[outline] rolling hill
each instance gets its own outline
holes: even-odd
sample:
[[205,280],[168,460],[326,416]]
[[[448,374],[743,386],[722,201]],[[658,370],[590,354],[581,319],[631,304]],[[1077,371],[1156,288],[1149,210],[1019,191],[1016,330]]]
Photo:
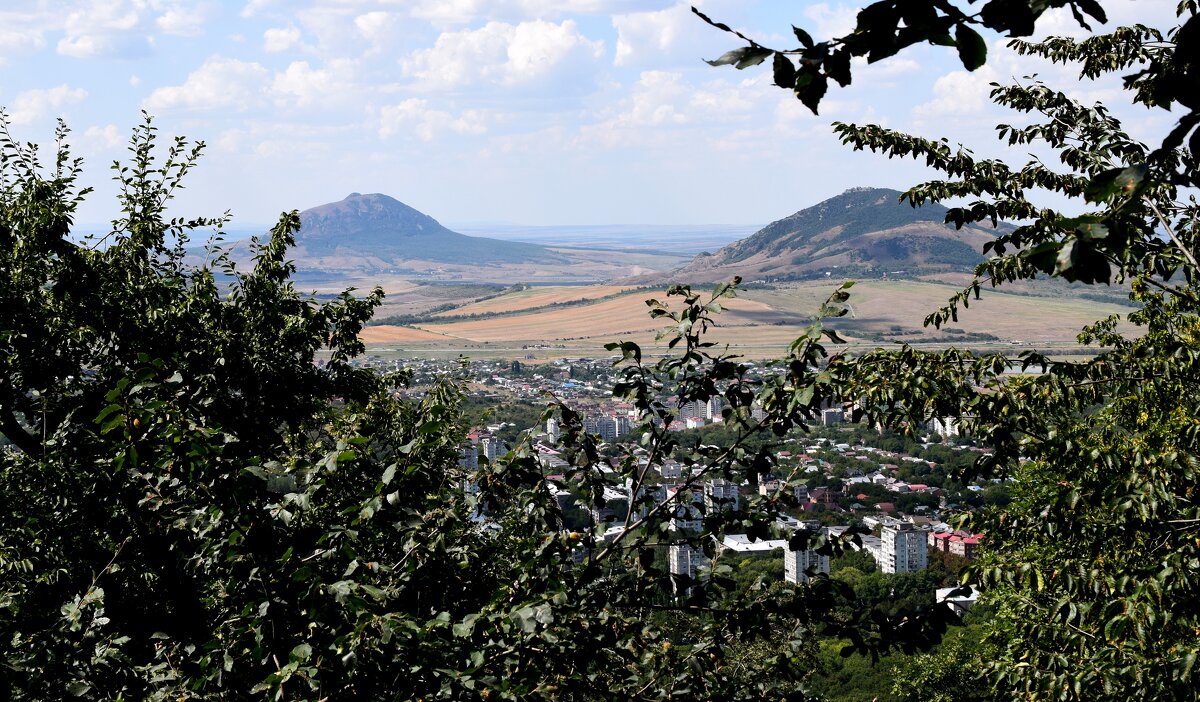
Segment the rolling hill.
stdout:
[[[633,274],[658,274],[679,267],[687,257],[670,251],[644,250],[600,250],[564,245],[545,245],[461,234],[441,225],[437,220],[387,195],[351,193],[345,199],[300,211],[301,228],[289,256],[296,265],[298,280],[325,290],[382,285],[388,292],[410,288],[412,283],[487,284],[511,285],[515,281],[537,284],[575,284],[597,282]],[[243,239],[228,246],[233,259],[241,266],[251,265],[252,243]],[[206,255],[200,248],[193,252],[198,259]]]
[[297,263],[303,267],[327,270],[349,267],[358,269],[374,267],[381,270],[394,268],[407,262],[419,262],[471,265],[502,263],[545,263],[562,262],[562,257],[539,245],[463,235],[446,228],[433,218],[387,195],[352,193],[343,200],[314,207],[300,213],[302,227],[297,237]]
[[764,279],[789,280],[820,277],[829,272],[835,276],[892,273],[910,274],[967,271],[983,260],[982,246],[996,236],[996,230],[970,225],[960,230],[943,223],[947,208],[933,203],[917,209],[898,202],[899,191],[877,188],[853,188],[837,196],[772,223],[752,235],[724,247],[710,255],[702,254],[670,275],[672,279],[697,282],[723,281],[737,274],[748,280]]

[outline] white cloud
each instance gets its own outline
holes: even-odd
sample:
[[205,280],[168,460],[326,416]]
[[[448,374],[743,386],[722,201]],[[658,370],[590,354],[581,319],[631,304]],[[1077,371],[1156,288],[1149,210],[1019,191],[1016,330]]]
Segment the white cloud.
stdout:
[[430,108],[427,100],[415,98],[405,100],[398,104],[384,107],[380,112],[379,135],[384,138],[409,132],[414,133],[420,140],[428,142],[433,140],[440,134],[448,132],[463,135],[478,135],[486,132],[485,113],[478,110],[468,110],[456,117],[450,113]]
[[387,41],[389,37],[394,36],[397,25],[400,17],[394,13],[383,11],[372,11],[354,17],[354,24],[359,33],[373,45],[379,45]]
[[616,111],[598,122],[581,128],[579,144],[594,142],[604,145],[639,143],[659,139],[665,130],[691,125],[719,130],[722,124],[745,122],[766,111],[759,102],[777,97],[761,79],[752,77],[735,84],[721,79],[696,86],[687,82],[682,73],[669,71],[643,71],[630,94]]
[[995,70],[988,64],[973,72],[958,70],[939,77],[932,87],[933,99],[914,108],[914,116],[927,119],[950,115],[959,116],[983,114],[990,111],[992,106],[990,98],[991,83],[996,81],[998,76]]
[[681,3],[670,8],[658,11],[634,13],[614,16],[612,22],[618,34],[614,62],[618,66],[640,65],[651,62],[660,66],[666,63],[683,63],[698,64],[701,58],[716,58],[712,54],[720,34],[699,20],[691,11],[689,3]]
[[156,26],[163,34],[178,36],[196,36],[201,34],[207,15],[207,9],[204,5],[190,6],[174,5],[167,8],[155,21]]
[[148,111],[191,110],[244,110],[255,104],[260,103],[269,77],[269,71],[258,63],[213,56],[188,76],[182,85],[157,88],[144,102],[144,106]]
[[[595,68],[604,53],[603,41],[589,39],[580,33],[575,22],[569,19],[559,24],[536,20],[515,25],[499,22],[490,22],[480,29],[441,33],[432,48],[415,51],[401,62],[405,74],[414,78],[422,87],[434,89],[453,89],[476,85],[491,85],[508,88],[547,83],[587,73]],[[589,76],[584,82],[593,82]]]
[[317,105],[328,107],[338,102],[337,98],[345,94],[353,81],[354,62],[347,59],[339,59],[329,63],[326,68],[313,69],[307,61],[292,62],[285,71],[275,74],[271,89],[279,106],[311,107]]
[[96,126],[89,127],[83,134],[85,143],[94,151],[115,149],[125,143],[125,136],[116,125],[109,124],[102,127]]
[[596,14],[605,15],[631,11],[638,9],[656,9],[671,5],[669,0],[565,0],[417,0],[409,10],[411,16],[428,21],[436,25],[465,24],[482,18],[508,20],[539,19],[555,18],[569,14]]
[[45,46],[45,40],[42,31],[31,27],[16,29],[4,25],[4,18],[0,15],[0,56],[0,60],[6,57],[40,49]]
[[[887,78],[916,73],[921,70],[921,62],[899,54],[877,62],[868,68],[864,59],[862,72],[868,74],[870,78]],[[856,65],[854,71],[860,71],[856,63],[860,59],[855,59]],[[863,74],[856,72],[856,77]]]
[[[275,30],[275,42],[269,50],[276,51],[288,50],[305,52],[327,60],[337,57],[360,56],[367,52],[376,53],[386,50],[393,55],[399,55],[415,34],[424,41],[430,28],[421,22],[413,22],[401,13],[377,8],[381,5],[404,4],[396,0],[389,2],[378,2],[370,0],[326,0],[295,9],[288,7],[286,27]],[[272,16],[283,16],[282,11]]]
[[263,50],[269,53],[278,53],[301,47],[301,30],[293,25],[287,27],[266,29],[264,33],[264,39]]
[[231,153],[238,153],[243,151],[243,144],[245,135],[242,129],[232,128],[224,131],[219,134],[214,142],[215,147],[220,151]]
[[138,31],[146,8],[146,3],[140,0],[119,0],[115,2],[106,2],[102,0],[93,0],[81,4],[66,15],[63,29],[64,35],[57,45],[57,52],[62,55],[77,58],[92,58],[116,56],[130,56],[145,52],[148,46],[146,37]]
[[856,25],[859,8],[857,3],[853,4],[838,3],[832,6],[828,3],[823,2],[810,5],[804,10],[804,16],[811,21],[811,25],[802,27],[808,30],[816,41],[820,41],[842,36],[852,31]]
[[28,90],[17,94],[13,101],[9,115],[12,124],[17,125],[30,123],[68,106],[79,104],[87,97],[88,92],[82,88],[74,88],[64,84],[53,88]]
[[246,18],[252,17],[266,7],[272,4],[272,0],[249,0],[243,7],[240,13],[241,17]]

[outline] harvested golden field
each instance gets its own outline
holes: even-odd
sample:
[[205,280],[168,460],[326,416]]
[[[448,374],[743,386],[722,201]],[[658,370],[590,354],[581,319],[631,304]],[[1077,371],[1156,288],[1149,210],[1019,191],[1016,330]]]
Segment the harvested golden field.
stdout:
[[360,335],[364,343],[369,344],[392,343],[438,343],[452,341],[444,335],[412,327],[391,325],[366,326]]
[[604,285],[589,285],[585,286],[554,286],[536,287],[465,305],[434,315],[438,317],[479,314],[491,314],[512,312],[551,305],[586,300],[593,300],[630,290],[632,286]]
[[[959,321],[948,326],[970,333],[990,334],[1004,341],[1041,342],[1072,342],[1082,327],[1110,314],[1126,314],[1131,308],[1122,305],[1091,300],[1078,296],[1080,292],[1096,292],[1086,288],[1076,288],[1071,295],[1056,289],[1055,294],[1021,295],[985,289],[980,300],[972,301],[968,309],[960,310]],[[910,280],[871,280],[856,284],[851,290],[852,315],[832,322],[832,326],[854,335],[858,332],[871,336],[903,331],[902,339],[915,341],[930,337],[944,338],[947,332],[922,328],[924,317],[941,306],[960,288],[940,283]],[[799,316],[811,316],[838,282],[782,284],[773,290],[749,290],[742,293],[745,297],[759,301],[782,313],[787,312]]]
[[[443,323],[424,323],[417,326],[423,329],[478,342],[523,341],[542,342],[583,339],[599,339],[609,341],[625,335],[655,331],[664,326],[663,320],[653,320],[649,317],[645,299],[656,295],[647,290],[589,304],[529,313]],[[739,315],[771,314],[770,308],[763,303],[742,299],[730,300],[731,311],[725,315],[729,323],[735,323]]]
[[[1081,327],[1110,314],[1126,314],[1130,308],[1111,302],[1089,300],[1080,295],[1097,293],[1094,288],[1044,290],[1036,288],[1022,295],[985,290],[982,299],[960,314],[960,322],[939,330],[922,328],[923,317],[941,305],[958,289],[952,285],[918,280],[870,280],[851,288],[853,314],[827,323],[860,348],[903,342],[940,345],[964,344],[977,348],[1008,348],[1015,344],[1051,350],[1070,350]],[[422,323],[413,327],[368,326],[363,335],[365,343],[376,345],[403,344],[408,350],[434,354],[461,353],[475,357],[503,357],[524,355],[526,346],[543,348],[540,353],[595,355],[603,353],[603,343],[625,339],[636,341],[652,353],[654,334],[666,324],[648,317],[645,298],[666,299],[663,291],[631,290],[615,298],[559,308],[519,311],[563,301],[594,299],[622,291],[618,286],[576,286],[530,289],[471,304],[449,313],[504,313],[475,319]],[[840,284],[834,280],[783,284],[740,291],[738,299],[724,301],[727,311],[717,316],[718,325],[707,339],[756,359],[781,355],[817,311],[821,302]]]

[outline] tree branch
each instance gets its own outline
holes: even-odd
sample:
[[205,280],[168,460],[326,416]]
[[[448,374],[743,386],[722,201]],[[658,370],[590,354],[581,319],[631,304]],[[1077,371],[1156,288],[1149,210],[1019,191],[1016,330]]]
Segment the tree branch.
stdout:
[[1161,212],[1150,198],[1146,196],[1145,200],[1149,207],[1154,213],[1175,245],[1186,258],[1193,268],[1200,268],[1196,258],[1192,252],[1183,243],[1177,236],[1173,230],[1169,221]]
[[28,455],[35,456],[41,453],[41,443],[38,437],[26,430],[15,417],[9,409],[0,410],[0,432],[10,441]]

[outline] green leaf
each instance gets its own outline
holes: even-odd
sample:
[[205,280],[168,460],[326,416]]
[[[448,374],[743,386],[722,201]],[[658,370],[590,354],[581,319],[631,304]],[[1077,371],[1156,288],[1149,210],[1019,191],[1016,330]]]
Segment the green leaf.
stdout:
[[848,49],[843,48],[833,52],[824,60],[824,68],[826,75],[835,80],[840,86],[844,87],[849,86],[852,80],[851,69],[851,59],[852,55]]
[[807,107],[812,111],[814,115],[818,114],[818,107],[827,90],[828,85],[825,75],[821,74],[813,65],[806,65],[797,76],[795,91],[796,97]]
[[452,630],[454,636],[461,638],[469,637],[473,633],[476,620],[481,616],[477,613],[471,613],[464,617],[462,621],[453,625]]
[[1114,168],[1102,172],[1094,177],[1085,189],[1085,197],[1092,202],[1102,203],[1110,201],[1118,195],[1133,196],[1140,190],[1144,183],[1149,169],[1144,163],[1135,166]]
[[959,23],[955,29],[955,38],[960,59],[964,67],[969,71],[974,71],[985,64],[987,55],[987,45],[983,38],[969,26],[965,23]]
[[740,70],[760,64],[768,57],[775,53],[771,50],[756,46],[752,46],[732,50],[713,60],[704,60],[711,66],[733,65]]
[[1106,23],[1108,20],[1104,10],[1097,0],[1075,0],[1079,7],[1086,13],[1090,15],[1100,23]]
[[796,37],[806,49],[810,49],[814,47],[815,43],[809,33],[799,27],[793,26],[793,31]]
[[76,680],[67,685],[67,690],[72,696],[79,697],[83,696],[89,692],[92,686],[88,682]]
[[1075,265],[1078,258],[1079,244],[1078,239],[1071,238],[1064,243],[1060,249],[1056,259],[1055,274],[1061,274],[1072,269]]
[[107,434],[119,427],[123,425],[126,419],[124,415],[118,415],[113,417],[101,427],[100,432],[101,435]]
[[794,89],[796,78],[796,70],[792,60],[782,53],[775,53],[773,60],[773,76],[775,84],[781,88],[790,89]]
[[98,424],[103,422],[105,418],[114,412],[119,411],[123,408],[118,404],[109,404],[99,413],[94,421]]

